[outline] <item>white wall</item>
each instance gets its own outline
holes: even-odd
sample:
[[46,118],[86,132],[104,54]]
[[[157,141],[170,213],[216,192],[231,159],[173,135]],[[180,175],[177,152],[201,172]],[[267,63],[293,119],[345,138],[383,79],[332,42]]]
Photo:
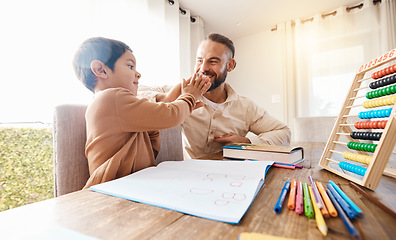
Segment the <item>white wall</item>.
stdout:
[[272,32],[269,30],[238,39],[232,39],[234,43],[236,50],[235,58],[237,62],[237,66],[232,72],[228,74],[227,81],[233,87],[235,91],[241,95],[247,96],[269,112],[273,116],[282,121],[286,122],[284,111],[285,105],[283,101],[282,64],[282,52],[280,39],[276,31]]

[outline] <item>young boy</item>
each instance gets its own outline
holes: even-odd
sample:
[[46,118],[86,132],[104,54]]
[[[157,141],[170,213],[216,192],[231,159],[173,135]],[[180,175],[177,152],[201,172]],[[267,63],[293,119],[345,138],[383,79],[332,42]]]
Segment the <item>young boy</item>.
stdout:
[[87,140],[86,147],[86,154],[88,161],[90,177],[84,188],[88,188],[93,185],[122,177],[147,167],[155,165],[155,159],[160,147],[159,130],[180,125],[196,106],[196,101],[210,86],[209,80],[196,75],[182,83],[182,94],[174,101],[170,103],[160,103],[150,102],[146,99],[137,98],[138,83],[141,76],[136,70],[136,59],[131,50],[125,43],[115,40],[97,37],[85,40],[76,53],[73,62],[74,70],[77,76],[87,88],[95,94],[93,101],[88,107],[86,113]]

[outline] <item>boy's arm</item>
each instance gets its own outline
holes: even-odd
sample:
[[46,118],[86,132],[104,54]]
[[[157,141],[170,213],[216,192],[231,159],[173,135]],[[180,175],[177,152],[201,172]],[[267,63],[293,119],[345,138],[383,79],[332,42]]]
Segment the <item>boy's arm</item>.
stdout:
[[[158,102],[172,102],[176,100],[180,95],[186,91],[188,92],[192,89],[186,89],[190,87],[188,86],[191,82],[192,81],[194,82],[201,81],[202,77],[196,73],[185,81],[183,78],[183,82],[185,82],[185,84],[181,83],[174,86],[167,92],[161,92],[157,91],[154,89],[149,89],[156,91],[155,96],[155,101]],[[203,83],[207,83],[208,86],[205,91],[211,86],[208,79]],[[199,104],[200,108],[201,104]],[[194,94],[192,95],[197,95],[195,94]]]
[[118,89],[114,97],[114,101],[106,101],[105,104],[114,104],[118,122],[123,130],[132,132],[141,131],[149,131],[172,127],[181,124],[185,118],[189,116],[193,109],[197,106],[196,99],[200,97],[210,86],[209,79],[204,79],[198,78],[189,83],[186,81],[183,82],[183,93],[176,100],[169,103],[157,103],[149,101],[146,99],[140,99],[134,96],[128,91],[124,89]]
[[209,79],[203,79],[202,75],[196,73],[186,80],[184,78],[182,84],[178,84],[171,88],[169,92],[165,93],[160,93],[156,95],[156,102],[172,102],[178,98],[181,94],[186,92],[191,93],[197,98],[199,96],[194,92],[189,92],[194,90],[193,88],[192,90],[190,83],[193,85],[202,84],[206,84],[204,85],[209,87],[204,87],[206,90],[203,92],[198,93],[201,97],[203,93],[207,91],[210,86]]
[[178,84],[173,87],[172,87],[170,91],[166,93],[158,93],[156,96],[156,102],[172,102],[178,98],[181,94],[181,84]]

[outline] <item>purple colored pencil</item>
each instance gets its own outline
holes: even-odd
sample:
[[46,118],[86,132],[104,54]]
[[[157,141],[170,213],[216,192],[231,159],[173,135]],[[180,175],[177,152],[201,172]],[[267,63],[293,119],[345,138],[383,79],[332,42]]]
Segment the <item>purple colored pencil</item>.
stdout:
[[315,199],[317,203],[318,208],[321,209],[323,208],[323,203],[321,199],[320,194],[315,183],[313,181],[311,176],[308,176],[308,178],[310,182],[315,198]]

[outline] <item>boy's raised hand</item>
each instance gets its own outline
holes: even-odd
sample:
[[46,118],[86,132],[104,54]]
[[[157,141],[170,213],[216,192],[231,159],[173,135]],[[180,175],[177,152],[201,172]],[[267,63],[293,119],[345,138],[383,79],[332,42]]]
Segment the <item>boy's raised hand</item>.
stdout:
[[[210,87],[211,86],[210,79],[199,74],[195,73],[193,76],[186,80],[184,78],[182,84],[182,90],[181,88],[182,93],[189,93],[193,95],[196,99],[199,99]],[[201,106],[204,105],[200,102],[197,102],[197,104],[196,108]],[[198,103],[200,103],[199,105],[198,107]]]

